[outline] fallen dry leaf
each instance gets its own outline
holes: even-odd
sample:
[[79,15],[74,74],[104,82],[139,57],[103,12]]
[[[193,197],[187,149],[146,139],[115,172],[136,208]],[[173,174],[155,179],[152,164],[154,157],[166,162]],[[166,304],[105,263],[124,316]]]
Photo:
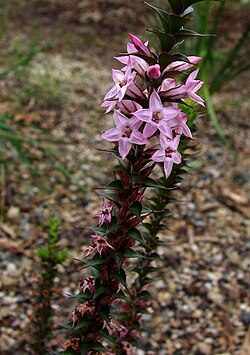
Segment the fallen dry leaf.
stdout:
[[10,227],[6,224],[1,223],[0,226],[0,230],[6,235],[12,239],[15,239],[16,235],[16,234],[11,227]]
[[239,212],[247,218],[250,218],[250,201],[245,191],[235,186],[223,185],[218,184],[214,186],[214,194],[218,201],[219,201],[228,207]]

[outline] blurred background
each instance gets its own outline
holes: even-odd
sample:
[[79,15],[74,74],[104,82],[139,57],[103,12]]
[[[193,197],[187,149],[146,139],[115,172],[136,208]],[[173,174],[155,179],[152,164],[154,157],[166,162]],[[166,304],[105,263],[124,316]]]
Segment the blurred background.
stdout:
[[[79,279],[75,258],[82,257],[84,246],[89,244],[88,233],[81,227],[95,223],[93,218],[99,209],[100,201],[92,189],[108,182],[112,175],[112,159],[96,149],[104,147],[99,135],[111,125],[112,117],[104,114],[100,106],[103,96],[112,85],[111,68],[120,68],[113,58],[117,53],[125,51],[129,31],[157,46],[156,42],[144,28],[155,27],[155,19],[147,6],[140,0],[6,0],[0,0],[0,261],[1,271],[0,354],[29,354],[27,329],[30,323],[33,273],[38,261],[35,251],[46,243],[48,218],[57,218],[61,225],[59,247],[69,249],[69,256],[64,266],[60,265],[53,305],[55,312],[55,324],[64,322],[73,306],[61,294],[74,291]],[[188,55],[199,55],[203,57],[200,66],[200,77],[206,84],[201,94],[207,101],[207,110],[202,111],[197,123],[196,143],[198,152],[189,167],[189,172],[176,196],[184,202],[172,205],[173,214],[169,221],[170,231],[162,232],[161,237],[169,245],[160,250],[162,257],[159,274],[160,280],[155,283],[155,312],[143,320],[143,338],[139,354],[174,354],[178,355],[249,354],[250,345],[248,337],[250,320],[249,296],[250,210],[250,149],[249,126],[250,103],[249,99],[250,7],[249,0],[228,0],[224,3],[207,1],[196,5],[193,29],[202,33],[214,33],[217,37],[191,39],[178,49]],[[167,0],[149,1],[150,4],[167,8]],[[60,331],[56,330],[51,346],[58,344]]]

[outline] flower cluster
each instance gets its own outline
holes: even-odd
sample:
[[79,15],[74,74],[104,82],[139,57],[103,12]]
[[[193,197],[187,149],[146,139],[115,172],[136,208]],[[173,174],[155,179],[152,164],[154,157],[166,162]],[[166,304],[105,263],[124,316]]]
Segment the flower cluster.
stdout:
[[[187,123],[187,115],[183,113],[179,107],[180,102],[185,104],[185,99],[189,98],[204,107],[204,100],[196,94],[202,85],[202,81],[196,79],[199,69],[188,74],[184,72],[198,63],[201,57],[189,56],[186,61],[177,60],[162,69],[156,55],[149,49],[148,42],[144,43],[134,35],[130,34],[131,41],[127,45],[127,52],[125,56],[114,57],[125,66],[120,70],[112,70],[114,85],[107,93],[101,106],[106,108],[106,113],[113,111],[113,116],[115,127],[108,130],[100,136],[105,140],[110,141],[118,145],[118,151],[123,160],[127,157],[133,147],[140,145],[144,149],[152,152],[150,159],[158,163],[163,163],[166,179],[171,173],[173,164],[180,164],[182,155],[177,151],[181,134],[192,139],[192,135]],[[186,77],[185,82],[180,84],[175,80],[176,75],[183,73]],[[100,216],[100,224],[108,220],[109,210],[105,214]]]

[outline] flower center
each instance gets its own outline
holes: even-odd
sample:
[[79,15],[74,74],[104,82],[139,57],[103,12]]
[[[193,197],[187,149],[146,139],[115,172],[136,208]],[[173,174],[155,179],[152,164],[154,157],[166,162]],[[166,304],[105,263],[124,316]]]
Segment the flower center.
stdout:
[[153,114],[152,121],[157,123],[161,120],[163,116],[161,112],[156,112],[154,113]]
[[126,81],[124,80],[120,81],[118,83],[121,88],[126,85]]
[[131,128],[127,125],[122,129],[122,136],[123,138],[127,137],[125,138],[130,138],[130,136],[132,132]]
[[171,154],[177,151],[170,148],[166,148],[168,149],[165,149],[165,156],[167,157],[171,157]]

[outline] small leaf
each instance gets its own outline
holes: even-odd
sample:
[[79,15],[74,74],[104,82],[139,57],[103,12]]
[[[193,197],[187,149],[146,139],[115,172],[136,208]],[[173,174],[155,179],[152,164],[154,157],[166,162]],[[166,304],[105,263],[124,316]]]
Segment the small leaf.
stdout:
[[99,310],[99,313],[106,322],[108,323],[109,321],[110,307],[107,305],[103,307]]
[[76,296],[77,300],[81,303],[83,303],[91,297],[91,294],[89,290],[86,290],[83,294],[83,292],[78,293]]
[[184,9],[183,6],[184,8],[182,0],[168,0],[169,3],[173,12],[176,14],[180,14]]
[[60,328],[69,329],[73,329],[73,322],[69,322],[63,325],[59,325]]
[[86,343],[82,343],[80,347],[81,355],[85,355],[89,352],[90,348],[90,344]]
[[89,325],[89,321],[87,320],[80,320],[76,325],[74,328],[76,330],[80,329]]
[[127,287],[126,280],[126,274],[123,268],[120,268],[119,272],[116,272],[115,274],[115,278],[125,287]]
[[122,290],[119,291],[119,292],[114,295],[117,299],[122,299],[128,301],[128,298]]
[[101,285],[100,278],[97,278],[95,281],[95,286],[94,299],[95,299],[105,292],[105,288]]
[[71,348],[67,348],[63,353],[62,351],[62,354],[69,355],[75,355],[76,353],[76,351]]
[[123,255],[124,257],[131,258],[145,258],[145,256],[140,253],[135,251],[132,249],[128,249]]
[[107,185],[102,188],[98,188],[96,189],[112,190],[124,191],[124,188],[120,180],[115,180],[111,182]]
[[38,251],[38,255],[41,259],[41,260],[45,261],[48,260],[49,256],[49,252],[47,248],[40,248]]
[[102,260],[98,254],[96,254],[93,259],[84,259],[83,262],[86,266],[87,267],[94,267],[98,265],[104,264],[106,262],[103,258]]
[[134,201],[130,208],[133,213],[139,218],[140,218],[142,209],[142,204],[138,201]]
[[118,204],[119,204],[119,202],[118,198],[115,193],[106,193],[97,191],[97,194],[105,198]]
[[165,52],[169,52],[175,45],[176,44],[176,40],[174,36],[162,32],[157,29],[146,29],[150,32],[154,33],[157,37],[159,41],[161,49],[161,51]]
[[151,187],[165,189],[165,190],[168,189],[164,186],[158,183],[158,182],[151,178],[147,178],[147,180],[146,178],[143,185],[147,187]]
[[67,259],[68,258],[68,254],[66,250],[64,250],[60,251],[57,255],[57,260],[60,264],[61,263]]
[[90,346],[89,350],[99,351],[97,352],[105,351],[106,353],[107,349],[107,348],[104,347],[101,343],[97,342],[95,343],[94,343]]

